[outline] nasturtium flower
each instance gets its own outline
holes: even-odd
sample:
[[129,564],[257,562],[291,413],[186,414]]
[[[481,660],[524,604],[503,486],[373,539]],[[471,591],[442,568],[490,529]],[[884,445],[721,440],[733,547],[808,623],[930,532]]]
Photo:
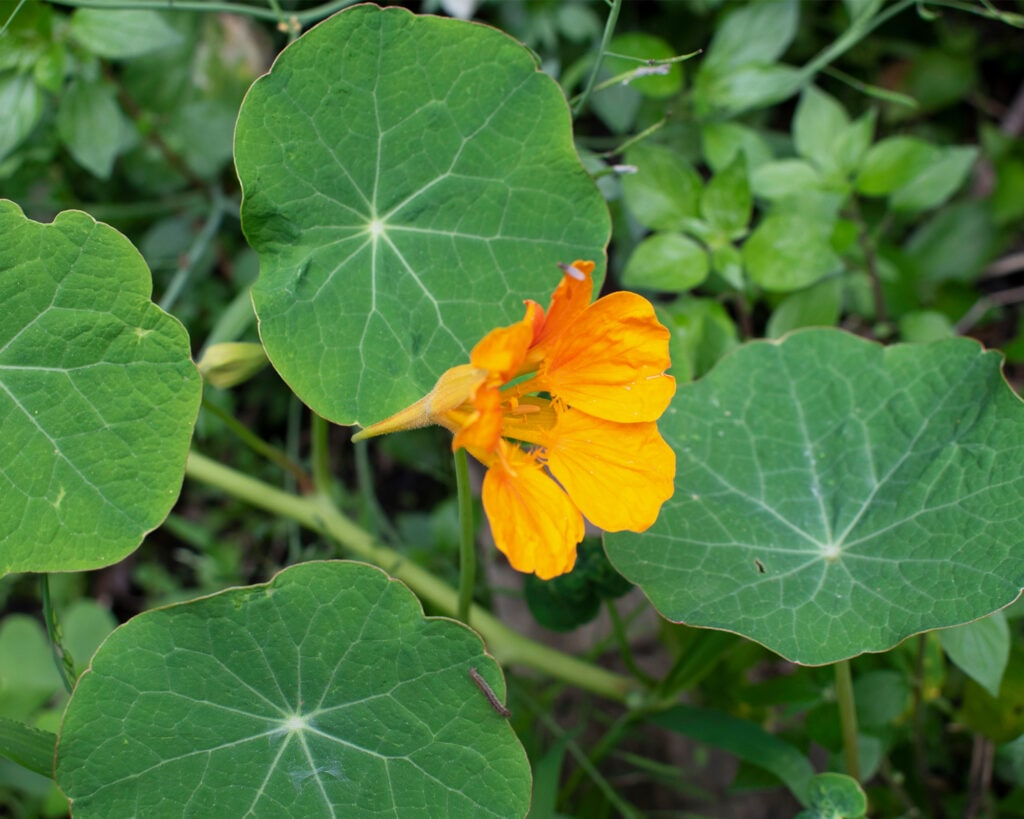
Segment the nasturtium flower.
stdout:
[[659,434],[656,422],[675,393],[675,380],[667,374],[669,331],[659,323],[651,303],[635,293],[617,292],[593,301],[592,262],[578,260],[562,267],[564,274],[547,310],[528,300],[523,320],[491,331],[471,350],[470,361],[445,371],[429,394],[400,412],[357,433],[355,440],[436,423],[453,431],[453,451],[463,447],[487,468],[481,496],[495,542],[515,569],[548,579],[571,571],[584,530],[584,518],[606,531],[643,531],[653,524],[663,503],[674,493],[675,455]]

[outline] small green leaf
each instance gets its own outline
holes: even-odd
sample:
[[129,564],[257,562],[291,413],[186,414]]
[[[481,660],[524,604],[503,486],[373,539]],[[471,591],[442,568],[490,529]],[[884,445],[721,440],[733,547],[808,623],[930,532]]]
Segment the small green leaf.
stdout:
[[704,159],[715,174],[728,166],[740,152],[746,157],[748,167],[752,172],[772,159],[772,151],[763,135],[757,130],[734,122],[720,121],[709,121],[701,124],[701,136]]
[[832,277],[819,282],[805,289],[792,293],[782,300],[774,310],[768,322],[766,335],[770,338],[779,338],[791,331],[812,326],[824,327],[835,326],[838,322],[841,307],[842,285],[839,277]]
[[709,273],[708,255],[705,249],[688,237],[675,233],[657,233],[643,240],[634,250],[623,273],[622,283],[625,287],[673,292],[685,292],[701,284]]
[[885,196],[906,185],[935,162],[939,154],[939,148],[919,138],[906,136],[895,136],[879,141],[868,150],[856,181],[856,191],[868,196]]
[[693,93],[695,110],[700,117],[721,116],[734,116],[751,109],[762,108],[789,98],[799,90],[804,80],[804,74],[791,66],[779,64],[769,65],[749,64],[722,74],[709,70],[698,74]]
[[113,60],[128,59],[159,51],[180,44],[182,37],[158,12],[150,10],[79,8],[71,16],[70,32],[76,41],[97,56]]
[[841,136],[848,130],[850,123],[847,113],[835,99],[813,86],[808,86],[803,92],[796,108],[793,125],[793,138],[796,150],[799,155],[812,161],[818,168],[825,169],[837,168],[836,145]]
[[57,739],[55,734],[37,729],[23,723],[0,717],[0,756],[9,759],[25,768],[46,777],[52,777],[54,753]]
[[697,217],[702,183],[699,175],[689,162],[670,149],[651,143],[643,143],[628,150],[625,163],[637,167],[636,173],[623,177],[623,189],[627,206],[641,224],[654,230],[679,230],[685,226],[686,220]]
[[715,248],[711,253],[712,269],[728,286],[737,291],[742,291],[747,287],[744,278],[744,261],[740,250],[732,244],[726,244]]
[[985,689],[993,697],[998,697],[1001,683],[1010,656],[1010,633],[1006,618],[1002,611],[996,611],[991,615],[961,626],[942,630],[938,632],[943,648],[953,663]]
[[0,437],[0,497],[0,575],[14,571],[62,571],[96,568],[118,561],[135,549],[144,535],[162,522],[178,496],[201,391],[200,377],[191,360],[187,334],[181,324],[152,303],[150,274],[139,252],[118,232],[78,211],[61,212],[50,226],[27,220],[15,204],[0,201],[0,304],[0,416],[5,434]]
[[0,717],[7,717],[26,721],[61,688],[61,682],[45,631],[38,621],[26,615],[13,614],[5,617],[0,622]]
[[744,761],[762,768],[776,776],[801,803],[806,803],[809,785],[814,775],[813,767],[805,755],[794,746],[769,733],[759,726],[725,713],[686,705],[677,705],[650,718],[651,722],[700,742],[725,751]]
[[866,795],[858,782],[847,775],[835,773],[823,773],[813,777],[809,783],[808,794],[810,807],[797,815],[797,819],[862,819],[866,814],[868,806]]
[[835,165],[846,179],[855,176],[865,158],[874,138],[877,119],[877,111],[873,108],[848,125],[846,129],[838,135],[833,150],[835,157]]
[[894,211],[918,212],[938,207],[945,203],[965,182],[978,154],[977,148],[973,146],[952,146],[941,149],[937,157],[920,173],[909,182],[895,191],[890,200]]
[[43,108],[43,95],[30,74],[8,73],[0,75],[0,110],[3,114],[0,118],[0,161],[16,148],[32,130],[42,116]]
[[501,701],[505,693],[501,672],[472,630],[451,620],[424,617],[419,603],[406,587],[375,568],[352,562],[306,563],[281,572],[267,584],[242,588],[144,613],[117,629],[103,644],[79,682],[65,712],[57,755],[57,782],[72,801],[75,817],[156,816],[197,812],[210,816],[368,816],[411,817],[466,816],[523,817],[530,806],[529,761],[506,719],[496,713],[469,673],[474,668]]
[[57,118],[57,127],[61,140],[75,160],[94,175],[102,179],[108,179],[115,159],[123,145],[125,132],[130,126],[117,103],[115,93],[109,85],[101,81],[92,82],[79,79],[71,83],[61,100]]
[[751,280],[770,292],[799,290],[840,269],[842,263],[831,248],[828,237],[821,227],[801,214],[785,212],[774,212],[764,219],[743,245],[744,266]]
[[719,302],[713,299],[682,297],[675,300],[664,309],[669,319],[666,324],[672,332],[671,347],[671,356],[673,372],[679,380],[685,381],[702,376],[738,344],[738,330],[726,310]]
[[921,280],[933,283],[952,281],[972,284],[990,258],[997,241],[997,233],[987,201],[969,200],[954,203],[937,211],[920,225],[907,240],[905,247],[906,256],[913,264]]
[[906,675],[888,668],[866,672],[854,681],[854,697],[856,708],[858,726],[864,728],[877,728],[889,725],[907,712],[911,702],[911,690]]
[[768,64],[775,62],[787,50],[795,35],[798,21],[798,3],[794,0],[755,0],[746,5],[730,10],[717,26],[714,36],[701,63],[701,71],[716,71],[729,70],[753,63]]
[[754,342],[727,356],[701,381],[681,386],[658,426],[677,455],[676,491],[653,527],[643,534],[606,534],[606,553],[622,574],[639,585],[668,620],[740,633],[801,664],[825,664],[862,653],[887,650],[913,633],[969,622],[1011,602],[1024,584],[1024,518],[1019,511],[1024,485],[1024,405],[1000,374],[1001,356],[968,339],[885,347],[832,328],[795,331],[780,342]]
[[916,310],[901,315],[897,324],[901,341],[913,343],[924,343],[954,337],[956,333],[955,327],[948,317],[936,311]]
[[716,173],[706,186],[700,200],[700,211],[702,216],[711,227],[729,239],[736,239],[745,234],[752,212],[753,207],[746,160],[743,155],[738,155],[730,165]]
[[820,189],[823,185],[822,177],[818,170],[808,162],[800,159],[783,159],[764,163],[752,172],[750,181],[753,191],[757,196],[770,200],[777,200],[802,195],[811,190]]
[[545,302],[559,280],[558,262],[592,258],[601,274],[610,221],[606,204],[574,150],[569,109],[558,85],[539,69],[530,51],[507,36],[487,26],[365,4],[340,12],[306,32],[279,55],[270,72],[255,82],[241,107],[235,133],[235,160],[243,192],[242,227],[260,258],[260,275],[252,291],[262,340],[272,364],[302,399],[322,416],[342,424],[375,421],[415,401],[431,389],[442,371],[468,360],[470,348],[492,328],[521,318],[525,297]]

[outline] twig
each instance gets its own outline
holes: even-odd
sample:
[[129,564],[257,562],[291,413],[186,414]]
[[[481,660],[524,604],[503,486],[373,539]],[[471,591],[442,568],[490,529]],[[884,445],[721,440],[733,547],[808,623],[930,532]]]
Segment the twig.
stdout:
[[592,91],[597,79],[606,49],[614,31],[621,7],[622,0],[614,0],[611,6],[596,58],[586,85],[572,109],[572,113],[574,117],[578,116]]
[[978,734],[974,738],[969,779],[968,802],[963,815],[964,819],[973,819],[982,812],[987,794],[991,784],[993,770],[994,750],[994,743],[989,739]]

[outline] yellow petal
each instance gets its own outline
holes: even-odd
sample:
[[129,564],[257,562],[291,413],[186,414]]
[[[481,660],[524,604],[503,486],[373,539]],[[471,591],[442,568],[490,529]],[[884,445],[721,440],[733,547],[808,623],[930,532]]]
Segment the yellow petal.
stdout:
[[560,415],[555,426],[544,438],[548,467],[586,518],[605,531],[644,531],[655,522],[661,506],[674,492],[675,454],[662,438],[654,422],[627,424],[611,422],[571,409]]
[[514,569],[526,573],[534,573],[543,580],[569,572],[575,564],[577,544],[583,539],[584,527],[582,516],[565,493],[543,470],[535,456],[502,441],[501,456],[493,461],[484,478],[482,494],[483,503],[497,547],[507,556]]
[[668,351],[669,331],[658,321],[651,303],[635,293],[617,292],[595,301],[550,346],[531,387],[547,391],[567,404],[597,417],[625,423],[656,420],[664,411],[675,392],[675,379],[663,373],[670,364]]

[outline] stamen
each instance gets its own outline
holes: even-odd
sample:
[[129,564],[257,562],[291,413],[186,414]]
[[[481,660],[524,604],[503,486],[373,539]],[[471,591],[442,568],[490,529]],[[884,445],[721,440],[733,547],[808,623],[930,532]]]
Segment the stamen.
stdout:
[[523,415],[531,413],[536,413],[541,411],[541,407],[530,404],[524,404],[520,405],[518,404],[506,410],[505,415]]
[[570,264],[558,263],[558,267],[566,274],[578,281],[586,281],[586,275],[580,270],[573,265]]

